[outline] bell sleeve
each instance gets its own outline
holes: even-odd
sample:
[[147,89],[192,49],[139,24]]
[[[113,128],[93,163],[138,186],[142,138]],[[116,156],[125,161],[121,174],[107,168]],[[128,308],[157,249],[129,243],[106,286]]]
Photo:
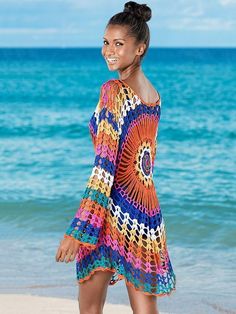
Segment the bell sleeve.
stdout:
[[120,131],[119,130],[119,84],[113,80],[110,80],[103,84],[100,90],[100,95],[98,105],[98,121],[96,137],[94,141],[95,157],[92,172],[87,183],[83,196],[77,211],[69,227],[64,234],[64,238],[68,237],[72,237],[78,241],[83,245],[94,249],[98,241],[99,235],[102,228],[105,214],[108,208],[110,194],[114,179],[119,142]]

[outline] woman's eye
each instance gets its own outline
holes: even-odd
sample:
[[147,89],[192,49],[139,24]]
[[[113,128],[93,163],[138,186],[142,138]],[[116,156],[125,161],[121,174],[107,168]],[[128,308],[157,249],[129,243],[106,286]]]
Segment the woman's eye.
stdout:
[[[117,42],[116,45],[118,46],[123,45],[123,43]],[[108,43],[105,39],[103,42],[104,45],[107,45]]]

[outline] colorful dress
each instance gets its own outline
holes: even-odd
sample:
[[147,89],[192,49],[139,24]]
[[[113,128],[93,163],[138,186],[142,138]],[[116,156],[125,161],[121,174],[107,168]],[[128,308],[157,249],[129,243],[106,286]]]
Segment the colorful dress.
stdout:
[[159,296],[168,295],[175,289],[176,279],[168,253],[165,229],[165,224],[161,211],[153,179],[154,160],[156,155],[158,127],[161,109],[161,98],[155,103],[145,103],[123,80],[111,79],[104,83],[101,88],[98,104],[88,124],[95,152],[95,159],[91,175],[88,181],[78,209],[70,225],[66,231],[64,237],[72,237],[81,243],[76,258],[76,271],[78,282],[81,283],[90,278],[93,273],[98,270],[107,270],[113,272],[109,285],[113,285],[123,278],[128,284],[148,295],[155,295]]

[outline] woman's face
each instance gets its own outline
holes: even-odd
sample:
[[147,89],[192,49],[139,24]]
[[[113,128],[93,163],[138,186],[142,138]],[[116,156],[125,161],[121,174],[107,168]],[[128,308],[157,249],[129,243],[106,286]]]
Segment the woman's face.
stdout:
[[105,30],[103,40],[102,54],[108,66],[109,70],[114,71],[119,70],[121,71],[134,64],[140,61],[140,57],[143,53],[145,48],[145,44],[137,44],[135,41],[135,37],[127,36],[127,27],[118,25],[109,25]]

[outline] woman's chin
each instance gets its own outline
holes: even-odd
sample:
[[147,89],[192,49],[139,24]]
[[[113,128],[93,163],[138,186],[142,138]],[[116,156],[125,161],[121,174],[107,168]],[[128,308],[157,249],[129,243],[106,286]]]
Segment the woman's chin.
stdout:
[[117,69],[112,68],[108,67],[108,70],[112,72],[113,71],[117,71]]
[[118,69],[119,68],[115,65],[109,65],[111,64],[107,65],[110,72],[111,71],[117,71]]

